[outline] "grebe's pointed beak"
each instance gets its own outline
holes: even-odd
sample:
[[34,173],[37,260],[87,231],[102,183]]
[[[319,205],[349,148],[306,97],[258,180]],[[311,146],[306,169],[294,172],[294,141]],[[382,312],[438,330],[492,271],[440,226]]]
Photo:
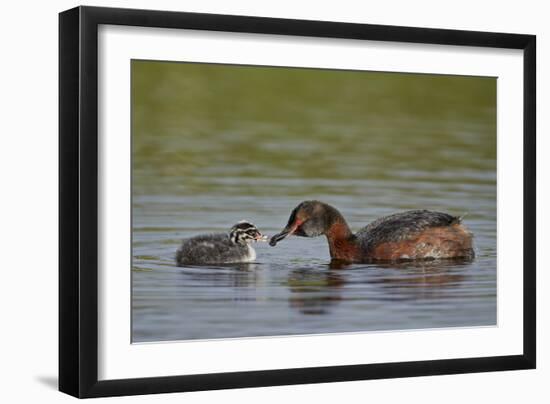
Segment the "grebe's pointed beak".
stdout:
[[269,242],[270,247],[271,246],[276,246],[277,243],[282,240],[288,236],[293,234],[297,229],[300,226],[301,222],[297,221],[292,225],[288,225],[279,233],[272,236]]

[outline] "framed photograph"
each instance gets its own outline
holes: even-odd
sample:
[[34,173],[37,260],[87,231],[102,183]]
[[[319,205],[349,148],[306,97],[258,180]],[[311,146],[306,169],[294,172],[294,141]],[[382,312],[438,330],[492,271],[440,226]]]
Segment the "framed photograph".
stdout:
[[524,369],[535,368],[535,36],[527,35],[159,11],[80,7],[60,13],[60,255],[59,390],[79,398]]

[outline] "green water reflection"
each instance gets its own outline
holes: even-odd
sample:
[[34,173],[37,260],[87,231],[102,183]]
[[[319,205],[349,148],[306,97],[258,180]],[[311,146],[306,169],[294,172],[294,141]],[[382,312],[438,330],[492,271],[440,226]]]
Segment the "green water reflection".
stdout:
[[171,192],[184,192],[183,179],[191,192],[212,191],[211,183],[200,181],[204,177],[241,177],[386,179],[420,171],[433,174],[439,181],[456,182],[472,181],[477,182],[494,181],[494,175],[468,176],[470,171],[494,173],[496,166],[496,78],[367,72],[132,61],[132,77],[134,190],[138,193],[164,192],[163,185]]

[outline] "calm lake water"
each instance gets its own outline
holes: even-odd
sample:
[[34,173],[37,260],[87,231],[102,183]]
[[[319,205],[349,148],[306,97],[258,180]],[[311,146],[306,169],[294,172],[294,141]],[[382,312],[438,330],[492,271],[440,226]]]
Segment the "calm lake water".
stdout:
[[[132,333],[134,342],[471,326],[496,325],[496,79],[484,78],[169,63],[134,61],[132,65],[133,129],[133,202]],[[204,233],[225,232],[240,219],[252,220],[264,234],[271,235],[284,228],[291,210],[305,199],[318,199],[338,207],[354,231],[383,215],[409,209],[433,209],[466,216],[464,222],[474,234],[477,257],[473,262],[427,262],[377,265],[358,264],[337,268],[331,267],[326,238],[289,237],[273,248],[265,243],[256,243],[256,263],[205,267],[175,267],[174,254],[182,238]]]

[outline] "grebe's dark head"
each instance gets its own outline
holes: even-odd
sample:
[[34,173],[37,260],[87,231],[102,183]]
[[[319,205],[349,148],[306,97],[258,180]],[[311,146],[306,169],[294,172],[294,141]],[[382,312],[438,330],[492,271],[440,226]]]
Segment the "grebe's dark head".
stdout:
[[281,240],[290,235],[294,235],[304,237],[316,237],[325,234],[336,220],[343,220],[337,209],[325,203],[318,201],[304,201],[297,206],[292,212],[285,228],[279,233],[273,236],[270,240],[270,245],[274,246]]
[[254,241],[262,241],[266,239],[266,236],[262,235],[255,225],[247,221],[243,220],[234,225],[231,229],[229,235],[232,242],[243,245],[250,243]]

